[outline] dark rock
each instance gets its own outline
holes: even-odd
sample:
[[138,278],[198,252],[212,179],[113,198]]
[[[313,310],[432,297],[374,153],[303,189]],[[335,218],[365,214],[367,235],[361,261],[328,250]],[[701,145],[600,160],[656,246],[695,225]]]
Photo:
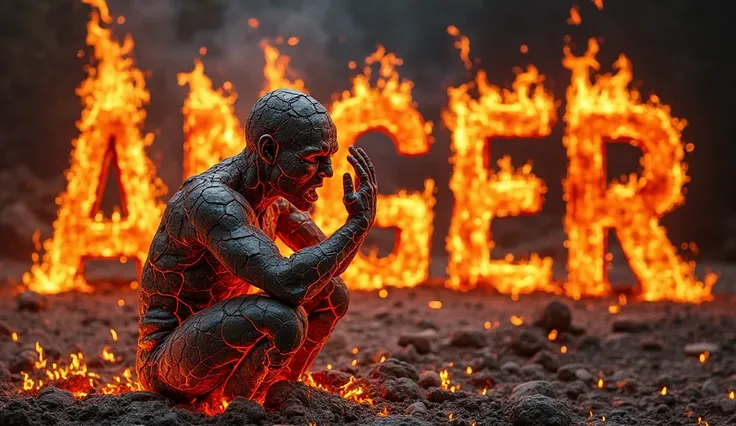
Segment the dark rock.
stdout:
[[48,408],[52,409],[61,408],[73,405],[76,401],[72,393],[66,390],[59,389],[54,386],[49,386],[42,389],[39,393],[37,400]]
[[27,290],[18,295],[17,300],[17,310],[22,311],[39,312],[47,308],[48,304],[48,301],[46,297],[33,291]]
[[528,330],[522,330],[510,344],[510,348],[517,354],[523,356],[532,356],[542,349],[546,346],[546,339],[544,340],[537,334]]
[[558,356],[546,350],[541,350],[534,355],[529,361],[531,363],[536,363],[541,365],[547,370],[553,373],[557,372],[560,366],[560,361]]
[[592,382],[595,378],[595,376],[586,369],[582,368],[580,368],[575,371],[575,375],[576,379],[586,383]]
[[710,378],[703,383],[701,387],[701,391],[704,395],[709,396],[715,396],[721,394],[721,388],[718,383],[717,379]]
[[456,392],[452,392],[436,387],[434,387],[429,389],[426,393],[426,399],[432,402],[437,403],[442,403],[448,401],[460,399],[465,397],[465,393]]
[[427,413],[427,409],[426,405],[422,402],[421,401],[417,401],[406,408],[405,413],[407,415],[414,416],[419,415],[423,415]]
[[655,386],[656,385],[659,390],[663,387],[671,387],[673,382],[672,378],[669,374],[663,374],[658,376],[655,382]]
[[572,364],[567,364],[560,367],[557,371],[557,376],[559,380],[567,382],[573,381],[577,379],[576,372],[579,369],[584,369],[587,367],[583,364],[575,363],[570,363]]
[[582,351],[587,350],[598,350],[602,347],[600,338],[597,336],[587,335],[582,337],[578,343],[577,349]]
[[638,382],[634,379],[630,378],[627,378],[617,382],[616,386],[618,387],[623,394],[632,395],[636,394],[638,391],[640,386]]
[[643,320],[632,318],[621,317],[614,321],[612,327],[612,331],[618,333],[636,333],[648,331],[650,326],[649,323]]
[[434,371],[423,371],[420,375],[418,382],[419,386],[424,387],[422,388],[439,387],[441,384],[441,379],[438,373]]
[[583,395],[590,391],[590,385],[583,383],[582,381],[576,380],[577,381],[570,382],[565,385],[563,389],[563,392],[569,399],[574,401],[577,400],[580,395]]
[[231,413],[237,416],[244,423],[258,423],[266,418],[266,413],[263,407],[255,402],[241,397],[237,397],[232,401],[231,401],[226,410],[227,413]]
[[648,351],[659,351],[663,350],[664,346],[663,342],[661,340],[653,338],[643,339],[640,344],[641,348]]
[[432,426],[432,423],[424,420],[409,416],[396,416],[392,415],[387,417],[380,417],[376,419],[371,423],[368,424],[371,426]]
[[520,366],[516,363],[511,361],[508,361],[501,365],[501,370],[507,373],[514,374],[518,374],[520,370]]
[[416,348],[413,344],[409,344],[404,347],[393,353],[393,357],[401,361],[412,363],[416,362],[420,357],[419,353]]
[[520,373],[522,377],[526,380],[545,380],[547,374],[543,366],[539,364],[535,363],[530,363],[525,365],[520,368]]
[[437,341],[438,335],[434,329],[429,328],[417,333],[407,334],[400,336],[398,341],[398,345],[403,347],[410,344],[414,346],[419,354],[426,354],[432,351],[433,342]]
[[13,332],[13,329],[4,321],[0,320],[0,338],[6,338],[11,336]]
[[384,399],[395,402],[400,402],[408,400],[416,400],[422,398],[422,393],[418,384],[411,379],[404,377],[400,378],[390,379],[382,382],[379,388],[379,395]]
[[426,319],[422,319],[417,323],[417,327],[423,330],[431,329],[435,330],[439,330],[439,328],[435,323],[430,320]]
[[556,393],[550,382],[544,381],[531,381],[520,384],[513,388],[508,400],[512,402],[522,398],[534,395],[543,395],[552,398],[556,398]]
[[483,330],[467,329],[466,330],[462,330],[455,333],[451,336],[450,345],[458,347],[467,347],[482,348],[486,346],[486,334]]
[[38,359],[38,354],[35,350],[28,348],[24,348],[19,351],[15,356],[9,365],[9,369],[11,373],[19,373],[23,371],[27,372],[33,369],[35,363]]
[[561,402],[546,396],[537,394],[519,398],[513,402],[511,406],[507,409],[508,416],[514,426],[570,426],[572,424],[572,413],[565,404]]
[[406,377],[416,381],[419,376],[416,368],[412,365],[402,361],[393,358],[389,358],[384,362],[377,365],[370,376],[380,380],[385,380],[389,378],[397,378]]
[[533,323],[536,326],[543,328],[546,332],[550,332],[552,330],[556,330],[559,332],[564,332],[569,330],[572,320],[572,315],[570,310],[566,304],[556,300],[549,303]]
[[720,348],[718,344],[714,343],[702,342],[697,343],[693,343],[685,345],[683,349],[686,355],[691,356],[698,356],[706,352],[713,354],[719,352]]
[[496,381],[490,372],[480,372],[479,373],[475,373],[470,376],[470,380],[471,384],[472,384],[478,388],[492,388]]

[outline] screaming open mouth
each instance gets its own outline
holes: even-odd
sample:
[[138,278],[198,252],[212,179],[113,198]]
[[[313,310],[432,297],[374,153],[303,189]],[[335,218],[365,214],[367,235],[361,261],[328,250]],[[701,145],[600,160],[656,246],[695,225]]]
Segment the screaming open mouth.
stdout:
[[311,188],[305,192],[305,199],[310,202],[316,202],[318,198],[318,195],[316,191],[316,188]]

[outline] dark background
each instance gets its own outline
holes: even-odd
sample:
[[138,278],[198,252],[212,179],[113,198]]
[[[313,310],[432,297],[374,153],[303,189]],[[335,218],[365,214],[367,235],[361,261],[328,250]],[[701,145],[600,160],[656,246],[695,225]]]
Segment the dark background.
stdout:
[[[561,66],[563,37],[570,34],[576,55],[582,55],[589,37],[600,36],[604,39],[598,58],[604,72],[610,72],[613,61],[623,52],[633,62],[635,80],[645,95],[654,92],[671,107],[673,115],[689,122],[682,139],[694,142],[697,149],[687,157],[690,177],[686,204],[664,218],[672,242],[696,241],[703,256],[713,259],[736,259],[732,238],[736,208],[733,134],[736,124],[732,105],[736,91],[731,65],[736,44],[730,28],[730,18],[719,2],[688,0],[656,1],[606,0],[602,12],[589,0],[569,1],[531,0],[506,1],[458,0],[285,0],[110,0],[111,14],[125,14],[126,22],[115,29],[117,35],[133,34],[137,64],[148,73],[147,83],[152,95],[146,129],[158,134],[150,153],[171,192],[180,184],[182,168],[182,103],[188,90],[176,84],[176,73],[190,71],[200,46],[207,46],[206,69],[217,85],[229,79],[240,96],[235,108],[242,122],[263,84],[263,55],[257,43],[264,37],[299,36],[302,42],[296,47],[281,46],[282,52],[292,57],[291,65],[314,96],[328,105],[332,94],[350,88],[349,60],[360,62],[380,43],[406,61],[399,74],[415,83],[414,96],[425,119],[435,122],[435,143],[429,155],[410,159],[397,157],[387,137],[371,135],[362,142],[377,163],[382,192],[389,193],[400,187],[420,189],[425,175],[436,179],[438,186],[433,252],[442,254],[453,201],[449,188],[449,133],[440,122],[440,113],[447,103],[446,88],[473,78],[464,68],[446,28],[451,23],[471,39],[471,55],[478,58],[493,85],[508,85],[513,79],[512,67],[533,64],[547,77],[545,85],[563,102],[551,137],[540,140],[493,141],[491,148],[492,161],[509,152],[518,166],[532,159],[535,173],[546,180],[549,190],[543,213],[560,219],[564,211],[560,182],[565,174],[566,160],[562,141],[565,87],[569,84],[569,71]],[[83,48],[89,7],[78,0],[1,0],[0,11],[0,171],[16,170],[22,164],[46,181],[57,180],[69,164],[68,156],[82,107],[73,90],[86,76],[82,69],[89,59],[76,55]],[[638,150],[617,143],[609,149],[609,175],[614,177],[637,169]],[[579,5],[583,25],[571,26],[566,23],[572,5]],[[257,31],[248,27],[247,18],[256,16],[262,24]],[[528,55],[520,54],[519,45],[529,45]]]

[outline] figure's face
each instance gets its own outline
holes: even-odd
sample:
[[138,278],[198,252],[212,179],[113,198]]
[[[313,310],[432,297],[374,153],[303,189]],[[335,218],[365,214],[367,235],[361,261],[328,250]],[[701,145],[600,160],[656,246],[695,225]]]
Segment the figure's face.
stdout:
[[272,176],[276,178],[272,185],[280,195],[302,211],[308,211],[318,199],[316,188],[321,187],[324,179],[333,176],[331,158],[338,149],[334,127],[330,120],[323,123],[319,123],[311,129],[299,134],[290,140],[277,140],[279,147],[275,157],[274,172]]

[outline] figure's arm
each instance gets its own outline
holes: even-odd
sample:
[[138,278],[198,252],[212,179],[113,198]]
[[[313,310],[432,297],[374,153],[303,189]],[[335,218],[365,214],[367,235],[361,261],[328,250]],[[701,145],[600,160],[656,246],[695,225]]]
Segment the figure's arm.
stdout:
[[357,251],[375,218],[375,201],[377,188],[373,167],[365,153],[348,157],[359,177],[359,187],[355,190],[349,174],[343,176],[345,191],[344,203],[349,214],[346,223],[333,234],[316,245],[298,250],[288,258],[282,257],[272,240],[254,225],[256,219],[253,210],[241,196],[226,186],[215,183],[204,182],[191,190],[187,198],[186,209],[188,217],[195,229],[199,241],[207,247],[234,275],[263,290],[274,298],[293,305],[300,305],[311,296],[321,291],[328,282],[347,267]]

